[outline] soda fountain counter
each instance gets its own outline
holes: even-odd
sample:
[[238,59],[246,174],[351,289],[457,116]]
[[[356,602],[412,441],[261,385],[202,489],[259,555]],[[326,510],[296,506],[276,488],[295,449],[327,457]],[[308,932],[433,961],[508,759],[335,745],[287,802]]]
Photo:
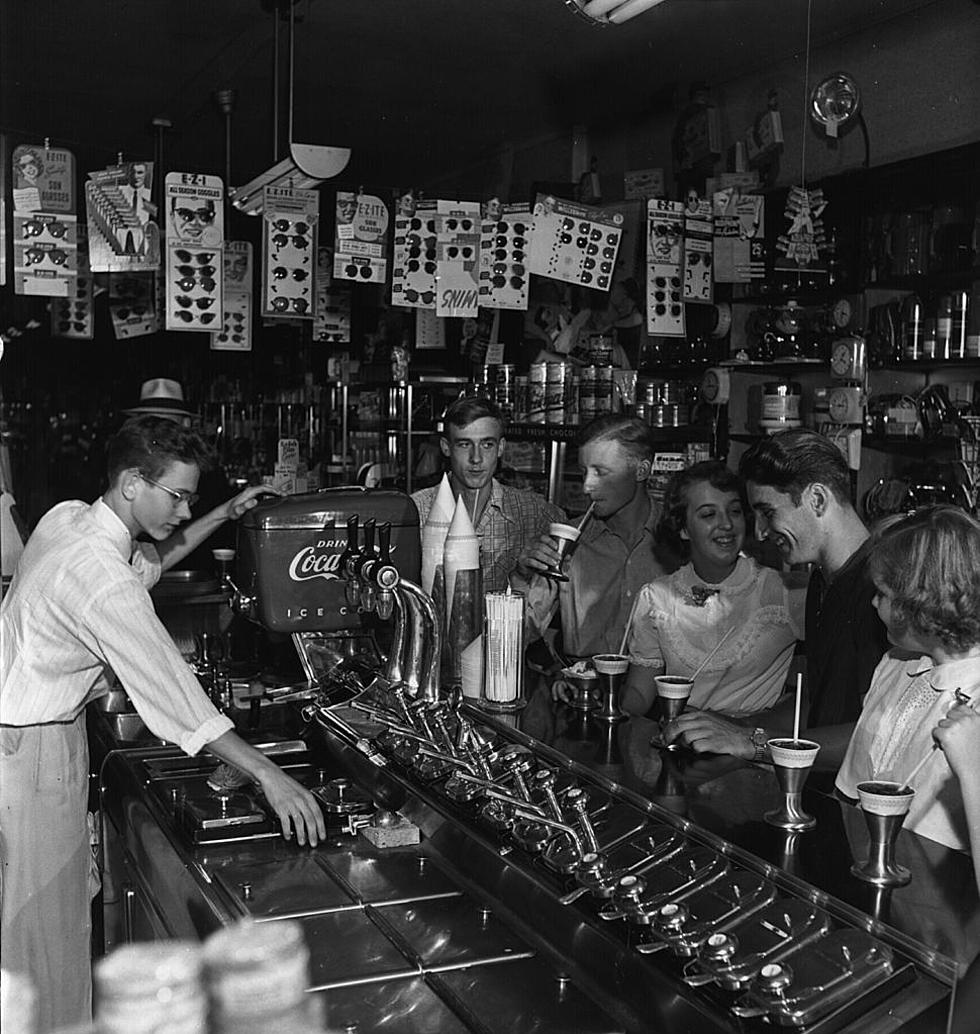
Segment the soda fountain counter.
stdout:
[[[869,854],[863,813],[813,785],[803,787],[802,806],[817,819],[813,831],[783,833],[762,820],[781,798],[772,769],[724,757],[700,757],[650,746],[655,723],[642,717],[615,723],[552,701],[547,686],[528,684],[528,706],[514,715],[492,716],[457,694],[438,693],[438,636],[433,611],[390,561],[390,529],[379,529],[381,545],[352,545],[357,532],[346,533],[342,560],[308,562],[343,574],[344,587],[329,585],[352,623],[371,611],[394,617],[387,658],[369,673],[361,650],[297,646],[316,665],[329,655],[331,670],[316,669],[307,698],[264,707],[262,723],[279,716],[262,749],[313,790],[323,809],[330,835],[314,850],[283,840],[255,787],[215,790],[207,784],[218,762],[207,754],[190,759],[168,745],[109,751],[101,775],[106,946],[134,938],[201,937],[241,916],[301,922],[311,950],[310,992],[323,996],[327,1031],[477,1032],[742,1032],[787,1027],[813,1034],[945,1031],[956,991],[968,1001],[975,989],[960,978],[980,950],[980,908],[970,858],[900,830],[896,859],[913,874],[907,886],[880,889],[853,878],[850,865]],[[260,551],[248,588],[256,608],[277,588]],[[276,541],[276,570],[290,572],[297,549]],[[315,530],[342,528],[355,516],[340,507]],[[361,524],[372,501],[360,498]]]

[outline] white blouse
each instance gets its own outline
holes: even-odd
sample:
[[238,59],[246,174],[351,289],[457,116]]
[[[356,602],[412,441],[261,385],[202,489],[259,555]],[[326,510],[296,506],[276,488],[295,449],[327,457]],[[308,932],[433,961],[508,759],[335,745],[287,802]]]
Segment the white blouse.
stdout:
[[735,629],[696,680],[688,705],[737,716],[770,708],[782,694],[796,641],[803,638],[807,573],[779,572],[741,555],[732,574],[721,583],[706,583],[698,578],[690,562],[674,573],[646,584],[640,592],[629,643],[630,662],[663,674],[691,675],[731,628]]

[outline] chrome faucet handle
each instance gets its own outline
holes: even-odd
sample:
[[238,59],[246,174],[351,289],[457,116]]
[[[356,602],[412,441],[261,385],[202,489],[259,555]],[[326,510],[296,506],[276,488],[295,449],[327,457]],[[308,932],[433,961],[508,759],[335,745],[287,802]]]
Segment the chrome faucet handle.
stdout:
[[535,773],[534,780],[534,788],[542,793],[547,803],[549,811],[554,819],[560,821],[564,821],[564,815],[555,792],[556,773],[550,769],[542,768]]
[[546,826],[564,833],[570,840],[577,860],[583,856],[582,844],[576,830],[565,823],[553,819],[543,814],[538,814],[524,807],[515,808],[515,815],[526,820]]
[[599,853],[599,845],[587,810],[589,798],[587,793],[580,788],[574,788],[565,795],[565,802],[576,814],[576,818],[586,843],[588,851],[594,853]]

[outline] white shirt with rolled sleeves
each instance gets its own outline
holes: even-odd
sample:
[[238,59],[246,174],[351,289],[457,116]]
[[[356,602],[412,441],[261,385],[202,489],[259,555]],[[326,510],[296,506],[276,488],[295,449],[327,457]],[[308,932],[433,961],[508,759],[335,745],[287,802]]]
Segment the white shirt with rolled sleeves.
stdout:
[[213,706],[155,613],[148,591],[160,576],[160,561],[154,545],[140,542],[135,550],[125,525],[101,499],[91,504],[73,500],[58,504],[43,517],[28,540],[10,588],[0,607],[0,724],[22,726],[73,720],[88,702],[101,694],[106,668],[114,671],[147,725],[156,734],[193,755],[234,725]]

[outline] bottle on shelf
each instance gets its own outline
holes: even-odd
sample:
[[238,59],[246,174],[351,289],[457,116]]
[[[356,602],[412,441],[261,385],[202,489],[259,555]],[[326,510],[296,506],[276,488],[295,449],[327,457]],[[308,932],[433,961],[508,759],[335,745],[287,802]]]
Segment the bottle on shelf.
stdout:
[[905,360],[918,361],[924,358],[924,341],[925,319],[923,303],[919,296],[913,293],[909,295],[903,300],[901,311],[901,333],[902,355]]

